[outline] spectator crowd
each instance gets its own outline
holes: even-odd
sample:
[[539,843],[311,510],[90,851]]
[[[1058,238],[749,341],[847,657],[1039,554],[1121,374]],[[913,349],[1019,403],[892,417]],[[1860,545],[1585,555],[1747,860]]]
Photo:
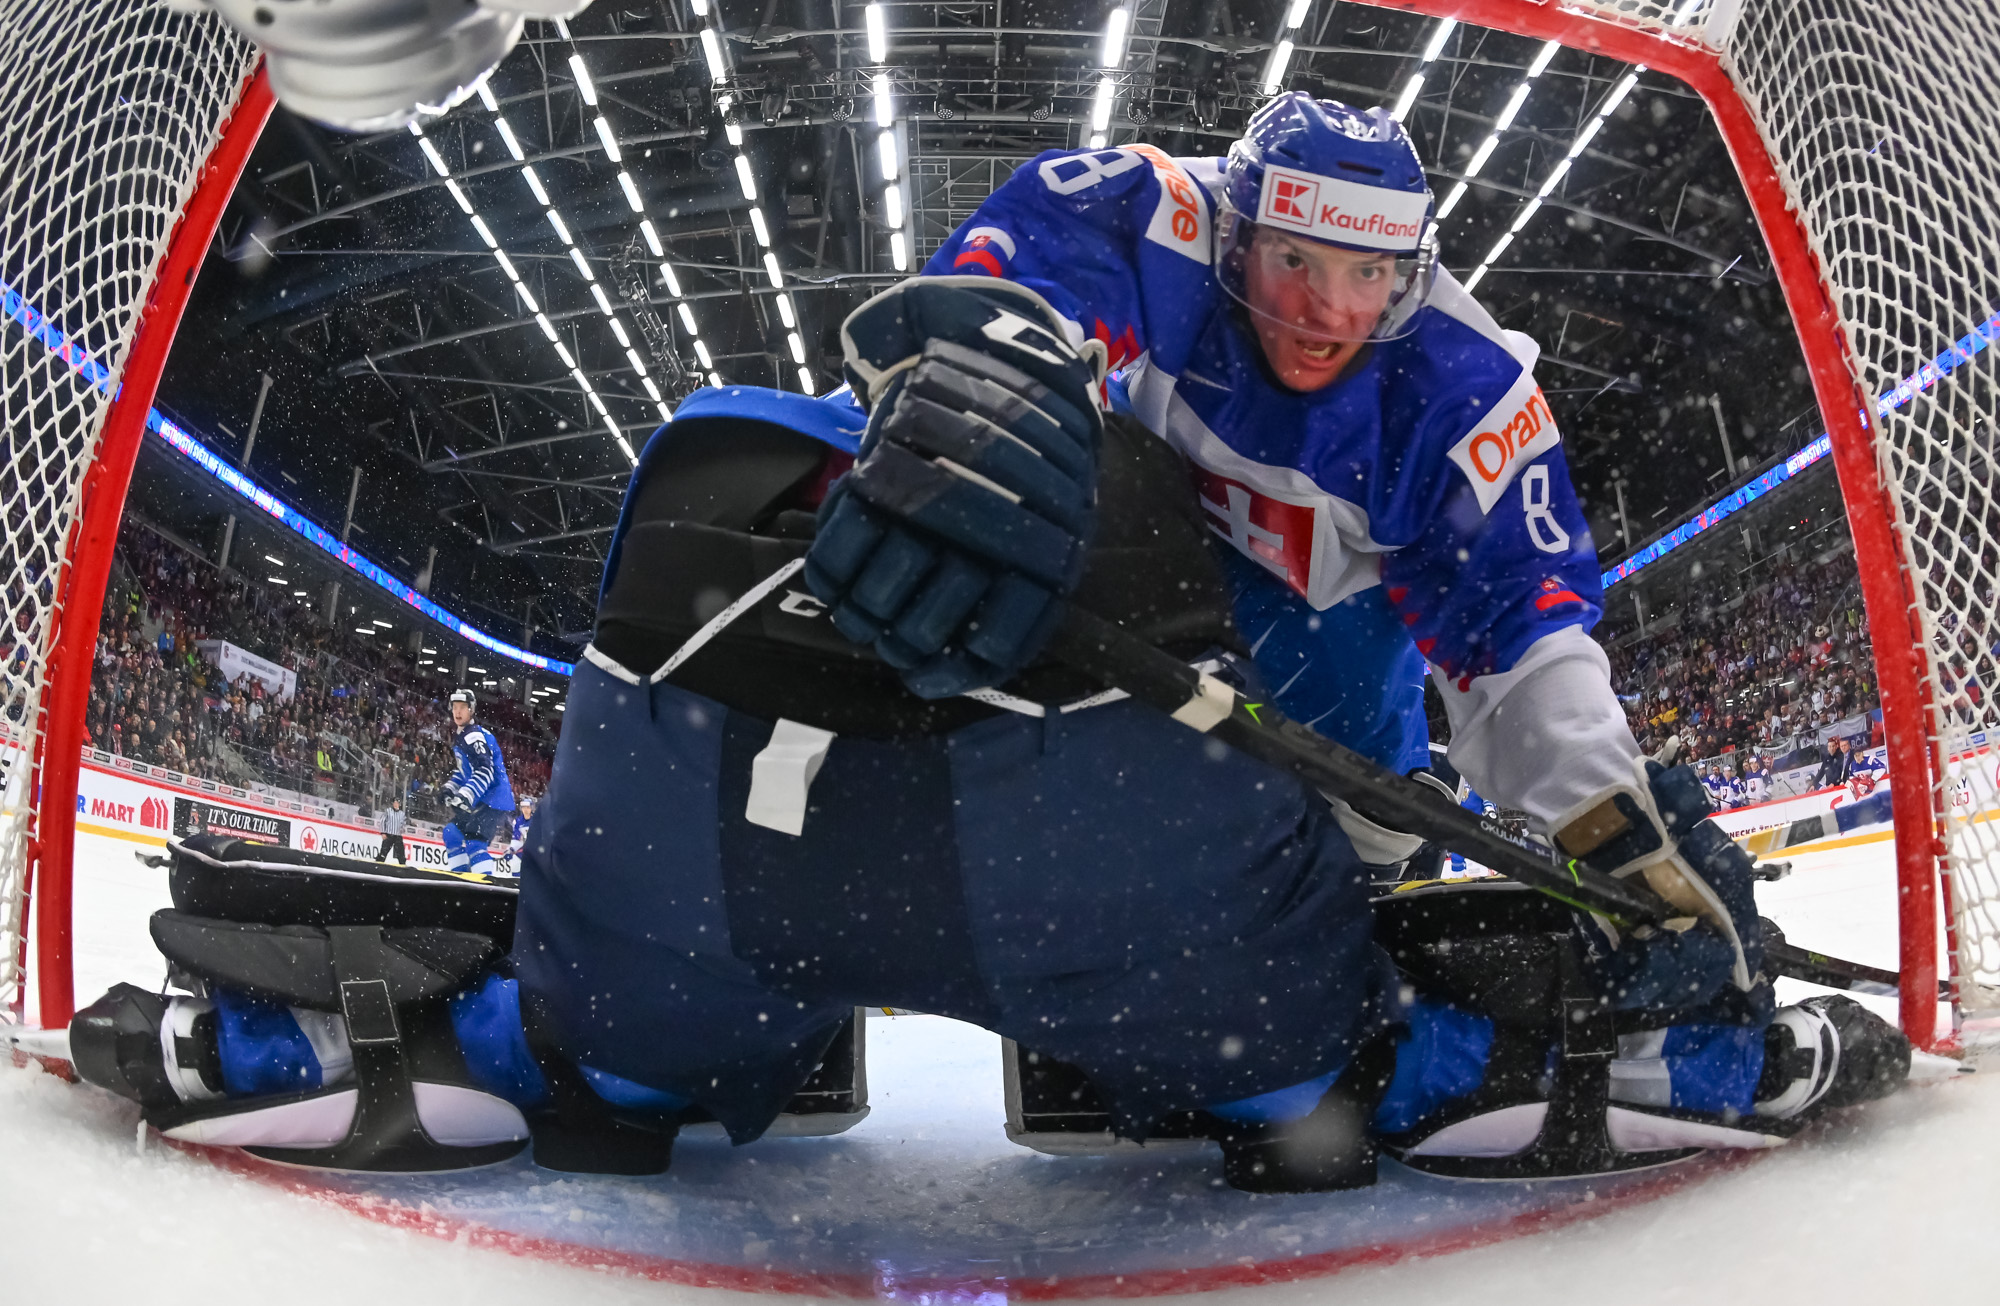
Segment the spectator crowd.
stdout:
[[1704,780],[1721,805],[1739,805],[1767,798],[1772,770],[1822,761],[1819,732],[1838,722],[1871,712],[1880,702],[1853,556],[1844,552],[1823,562],[1779,563],[1739,598],[1701,607],[1694,593],[1681,606],[1678,623],[1655,624],[1647,634],[1614,643],[1609,649],[1614,681],[1640,747],[1651,754],[1671,736],[1681,736],[1684,756],[1700,760]]
[[[122,529],[100,630],[86,723],[91,747],[234,785],[249,779],[365,807],[388,804],[392,789],[411,795],[411,808],[436,820],[439,805],[430,797],[454,769],[446,697],[454,685],[389,638],[372,639],[329,628],[307,605],[278,590],[223,572],[129,518]],[[498,737],[516,793],[535,794],[545,787],[554,750],[554,725],[519,704],[482,694],[478,716]],[[210,639],[221,639],[296,673],[296,691],[285,698],[247,672],[231,680],[197,646]]]

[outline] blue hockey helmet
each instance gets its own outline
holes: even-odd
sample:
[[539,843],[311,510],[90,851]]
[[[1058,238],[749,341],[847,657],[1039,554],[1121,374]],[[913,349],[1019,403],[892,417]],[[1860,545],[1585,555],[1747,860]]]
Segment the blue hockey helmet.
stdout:
[[1403,127],[1386,109],[1361,110],[1294,91],[1274,98],[1252,117],[1244,137],[1231,148],[1225,165],[1216,265],[1223,288],[1256,315],[1308,338],[1339,341],[1384,340],[1407,334],[1430,294],[1437,265],[1433,199],[1420,161]]

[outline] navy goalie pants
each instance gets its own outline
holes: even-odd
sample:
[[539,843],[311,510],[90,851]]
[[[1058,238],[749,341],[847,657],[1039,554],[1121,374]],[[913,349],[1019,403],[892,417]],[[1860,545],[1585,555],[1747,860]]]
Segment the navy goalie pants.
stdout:
[[1083,1068],[1125,1130],[1139,1134],[1164,1113],[1250,1097],[1340,1070],[1356,1046],[1392,1023],[1395,987],[1385,956],[1372,944],[1366,873],[1322,801],[1295,781],[1130,701],[1038,718],[1007,713],[942,736],[891,741],[834,737],[810,786],[799,835],[746,820],[757,756],[771,745],[775,725],[666,684],[633,685],[586,660],[572,682],[556,765],[525,850],[512,968],[570,1059],[699,1102],[743,1142],[771,1123],[854,1006],[894,1006],[965,1019]]

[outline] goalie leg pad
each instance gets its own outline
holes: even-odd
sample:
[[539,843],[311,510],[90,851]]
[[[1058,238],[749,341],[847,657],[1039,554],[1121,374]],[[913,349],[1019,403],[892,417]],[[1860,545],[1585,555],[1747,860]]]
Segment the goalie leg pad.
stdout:
[[[158,1077],[141,1076],[137,1088],[147,1121],[168,1136],[213,1145],[242,1146],[270,1159],[323,1168],[386,1171],[449,1170],[501,1161],[522,1149],[528,1129],[517,1109],[471,1084],[451,1029],[446,997],[498,956],[490,939],[441,929],[385,930],[375,926],[277,927],[208,920],[171,910],[155,913],[153,936],[177,971],[216,995],[207,1025],[189,1000],[170,999],[157,1009],[127,985],[114,990],[81,1017],[72,1041],[85,1047],[86,1078],[116,1090],[133,1088],[137,1026],[155,1017],[162,1049]],[[259,1095],[199,1098],[181,1089],[212,1059],[223,1088],[243,1087]],[[164,1080],[173,1100],[156,1091]]]

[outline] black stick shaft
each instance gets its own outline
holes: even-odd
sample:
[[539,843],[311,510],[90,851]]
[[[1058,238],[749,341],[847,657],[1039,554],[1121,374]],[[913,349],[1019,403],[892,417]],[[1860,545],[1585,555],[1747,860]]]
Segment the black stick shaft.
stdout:
[[1450,803],[1426,787],[1397,774],[1283,716],[1274,706],[1205,692],[1202,675],[1186,664],[1093,614],[1071,607],[1050,643],[1051,652],[1112,688],[1117,688],[1262,761],[1289,772],[1383,826],[1431,839],[1575,908],[1601,914],[1623,928],[1657,924],[1678,914],[1643,885],[1619,880],[1568,859],[1560,860],[1511,836],[1495,822]]
[[[1865,965],[1820,953],[1767,936],[1765,946],[1767,968],[1783,976],[1843,991],[1886,997],[1900,996],[1900,972]],[[1939,981],[1939,1001],[1949,1000],[1950,983]]]
[[[1519,842],[1491,821],[1444,801],[1427,787],[1400,776],[1285,717],[1272,705],[1247,703],[1235,696],[1227,716],[1204,725],[1188,705],[1200,697],[1201,673],[1097,616],[1072,606],[1051,642],[1051,651],[1110,688],[1118,688],[1343,801],[1377,823],[1434,841],[1573,907],[1598,913],[1623,927],[1658,923],[1675,913],[1643,885],[1627,883]],[[1813,952],[1775,937],[1766,937],[1766,967],[1779,975],[1849,992],[1893,997],[1900,992],[1900,973]]]

